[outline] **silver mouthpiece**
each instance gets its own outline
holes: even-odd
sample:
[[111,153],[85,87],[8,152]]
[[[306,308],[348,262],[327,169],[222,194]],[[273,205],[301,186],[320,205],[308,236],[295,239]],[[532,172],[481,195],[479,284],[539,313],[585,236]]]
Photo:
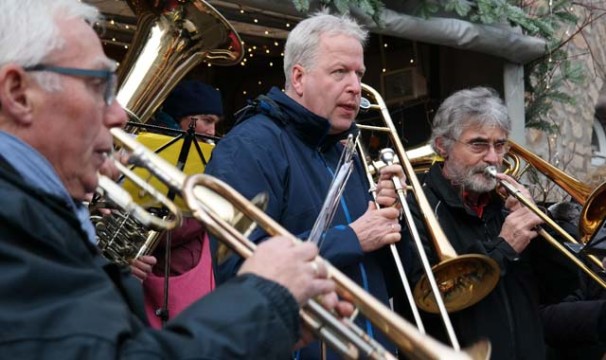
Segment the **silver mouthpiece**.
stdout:
[[387,165],[389,165],[393,164],[395,155],[394,150],[390,148],[383,148],[385,149],[381,149],[379,155],[381,160]]
[[360,110],[365,110],[363,111],[370,109],[371,105],[371,102],[366,98],[362,97],[360,103],[359,108],[360,106]]
[[491,178],[496,178],[497,170],[498,169],[494,166],[488,166],[484,169],[484,173],[488,176],[493,177]]

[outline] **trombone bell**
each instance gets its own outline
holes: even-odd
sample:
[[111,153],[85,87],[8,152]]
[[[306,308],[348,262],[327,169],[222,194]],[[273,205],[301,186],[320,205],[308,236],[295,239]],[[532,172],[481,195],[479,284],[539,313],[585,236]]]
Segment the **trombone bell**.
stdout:
[[582,243],[586,244],[596,232],[600,231],[600,225],[605,217],[606,219],[606,181],[594,189],[587,198],[580,215],[579,226],[579,235],[580,233]]
[[[491,259],[487,260],[485,256],[474,254],[466,254],[445,260],[432,268],[439,289],[444,299],[445,304],[449,312],[456,312],[476,304],[490,293],[499,281],[498,265]],[[439,313],[437,303],[426,276],[424,274],[415,287],[414,294],[418,307],[430,313]]]

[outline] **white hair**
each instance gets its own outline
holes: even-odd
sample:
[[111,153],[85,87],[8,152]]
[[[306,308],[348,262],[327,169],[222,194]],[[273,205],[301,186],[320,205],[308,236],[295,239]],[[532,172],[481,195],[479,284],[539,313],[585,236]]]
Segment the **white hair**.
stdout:
[[438,137],[443,137],[443,145],[448,153],[453,145],[454,141],[458,139],[465,130],[470,127],[479,125],[488,126],[492,126],[503,131],[508,136],[511,131],[511,121],[509,117],[507,108],[495,89],[484,87],[475,87],[475,88],[459,90],[444,100],[437,111],[432,124],[432,133],[430,139],[430,143],[437,152],[435,141]]
[[285,45],[284,56],[284,71],[286,80],[285,85],[286,90],[290,88],[290,74],[293,67],[297,64],[310,69],[314,66],[321,35],[327,35],[331,36],[344,35],[350,36],[358,40],[363,47],[368,36],[368,32],[360,26],[357,22],[347,15],[331,15],[325,10],[316,13],[297,24],[289,34]]
[[[99,12],[95,7],[76,0],[0,0],[0,67],[10,63],[15,63],[24,67],[43,63],[51,52],[61,49],[64,44],[64,39],[59,35],[58,20],[79,18],[91,25],[100,18]],[[40,85],[49,90],[57,85],[56,81],[57,77],[52,74],[41,72],[33,75]]]

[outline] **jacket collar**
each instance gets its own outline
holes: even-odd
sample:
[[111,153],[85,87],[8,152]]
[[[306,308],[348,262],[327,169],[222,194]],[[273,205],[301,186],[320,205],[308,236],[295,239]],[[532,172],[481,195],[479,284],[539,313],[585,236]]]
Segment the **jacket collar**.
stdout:
[[337,143],[339,141],[346,138],[350,133],[356,135],[359,131],[354,122],[347,131],[337,134],[328,134],[330,127],[329,121],[325,118],[315,114],[294,100],[277,88],[273,87],[268,94],[268,97],[276,103],[282,114],[279,120],[295,134],[300,139],[312,147],[320,149],[322,151]]

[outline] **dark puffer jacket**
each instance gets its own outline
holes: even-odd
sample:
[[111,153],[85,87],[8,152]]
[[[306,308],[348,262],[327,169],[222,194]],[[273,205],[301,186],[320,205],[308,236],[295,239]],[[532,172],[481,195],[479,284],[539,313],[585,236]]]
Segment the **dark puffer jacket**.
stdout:
[[292,346],[299,336],[298,304],[288,291],[276,283],[252,275],[237,277],[187,309],[179,316],[169,322],[162,332],[147,327],[143,306],[141,285],[128,271],[108,262],[100,256],[94,245],[89,242],[76,217],[61,200],[28,187],[0,157],[0,274],[0,288],[4,289],[0,301],[0,358],[5,359],[235,359],[285,359],[290,355]]
[[[531,260],[534,249],[532,244],[519,255],[503,239],[498,236],[506,215],[503,209],[503,201],[494,193],[481,218],[474,212],[464,206],[459,193],[442,174],[441,165],[437,164],[431,167],[425,179],[424,190],[433,212],[453,247],[459,255],[472,253],[487,255],[496,261],[500,268],[500,280],[496,287],[488,296],[478,303],[464,310],[451,314],[451,318],[455,332],[462,347],[468,346],[482,338],[488,338],[492,344],[492,359],[543,359],[545,355],[542,326],[539,315],[538,290],[534,269]],[[409,197],[411,207],[431,264],[436,264],[438,260],[428,238],[416,201]],[[429,333],[449,344],[449,342],[443,331],[444,327],[439,316],[425,314],[425,324]],[[421,266],[415,255],[411,279],[415,283],[423,273]]]

